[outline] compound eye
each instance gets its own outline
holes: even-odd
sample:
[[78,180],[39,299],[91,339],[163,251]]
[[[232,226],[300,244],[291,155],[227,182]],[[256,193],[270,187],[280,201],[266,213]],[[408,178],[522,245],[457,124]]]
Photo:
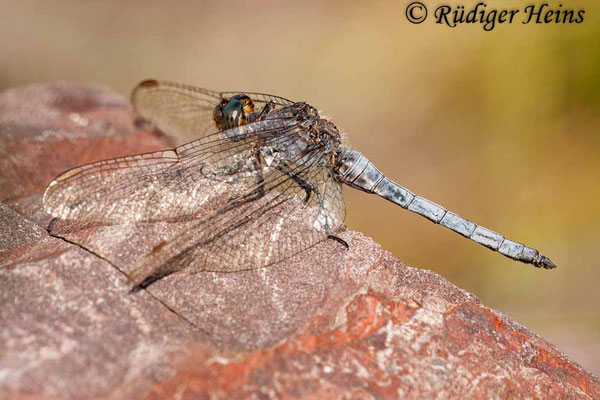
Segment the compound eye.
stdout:
[[243,110],[246,116],[254,112],[255,108],[253,103],[250,97],[244,94],[239,94],[241,95],[235,96],[242,102]]
[[233,97],[223,108],[222,113],[222,127],[224,130],[240,126],[239,122],[242,117],[243,120],[243,105],[241,101]]

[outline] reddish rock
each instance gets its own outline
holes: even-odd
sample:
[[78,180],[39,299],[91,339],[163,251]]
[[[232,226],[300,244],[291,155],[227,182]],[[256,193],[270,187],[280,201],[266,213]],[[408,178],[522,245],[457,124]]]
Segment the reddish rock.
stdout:
[[60,84],[10,90],[0,94],[0,200],[0,256],[0,398],[12,399],[239,398],[364,399],[387,398],[423,399],[506,398],[600,398],[600,381],[543,339],[432,272],[405,266],[361,233],[346,231],[339,235],[351,245],[347,251],[334,241],[325,241],[295,257],[268,268],[234,273],[173,274],[137,294],[128,294],[125,272],[160,238],[185,224],[165,223],[118,226],[81,226],[63,221],[53,225],[53,237],[46,231],[50,218],[42,213],[40,197],[46,185],[58,172],[81,163],[168,146],[170,142],[148,124],[136,120],[125,100],[101,88]]
[[0,96],[0,202],[9,202],[40,194],[40,189],[45,187],[54,177],[67,168],[121,154],[126,154],[150,151],[170,145],[170,141],[156,132],[154,127],[143,120],[135,117],[126,98],[118,96],[99,86],[78,86],[63,84],[37,85],[3,91]]

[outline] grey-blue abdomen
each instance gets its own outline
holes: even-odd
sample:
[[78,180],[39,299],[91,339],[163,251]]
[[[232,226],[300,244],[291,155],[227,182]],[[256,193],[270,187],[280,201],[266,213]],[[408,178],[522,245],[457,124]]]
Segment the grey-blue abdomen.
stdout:
[[512,259],[548,269],[555,268],[551,260],[537,251],[520,243],[512,241],[493,231],[473,223],[420,196],[416,195],[407,189],[389,179],[374,166],[372,162],[359,152],[341,146],[338,152],[338,159],[334,172],[340,181],[354,188],[370,193],[376,194],[402,207],[420,215],[437,224],[442,225],[468,238]]

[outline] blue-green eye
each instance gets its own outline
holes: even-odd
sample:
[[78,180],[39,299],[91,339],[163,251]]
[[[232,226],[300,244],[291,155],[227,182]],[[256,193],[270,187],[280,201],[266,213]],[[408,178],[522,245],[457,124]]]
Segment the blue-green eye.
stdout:
[[243,116],[243,105],[241,101],[233,97],[223,108],[222,113],[222,129],[228,129],[240,126],[239,121]]

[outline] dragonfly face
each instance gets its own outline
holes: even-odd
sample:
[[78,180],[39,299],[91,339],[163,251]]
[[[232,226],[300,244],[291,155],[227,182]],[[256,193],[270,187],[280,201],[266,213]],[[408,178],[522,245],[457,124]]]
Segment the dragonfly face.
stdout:
[[63,173],[49,184],[43,198],[44,210],[56,218],[95,222],[122,223],[193,220],[193,225],[161,242],[141,260],[130,276],[133,284],[142,287],[173,272],[185,269],[200,271],[236,271],[267,266],[296,254],[335,233],[343,224],[345,209],[341,188],[342,184],[379,196],[515,260],[549,269],[556,266],[538,251],[471,222],[397,184],[383,174],[361,153],[341,145],[340,133],[332,122],[320,116],[315,108],[304,102],[295,102],[276,96],[258,93],[218,92],[170,82],[144,81],[133,91],[132,100],[136,110],[167,133],[180,136],[192,136],[198,138],[173,149],[106,160],[74,168]]
[[217,127],[224,130],[245,125],[251,117],[255,109],[254,104],[248,95],[241,93],[234,96],[229,99],[225,99],[215,108],[214,117]]

